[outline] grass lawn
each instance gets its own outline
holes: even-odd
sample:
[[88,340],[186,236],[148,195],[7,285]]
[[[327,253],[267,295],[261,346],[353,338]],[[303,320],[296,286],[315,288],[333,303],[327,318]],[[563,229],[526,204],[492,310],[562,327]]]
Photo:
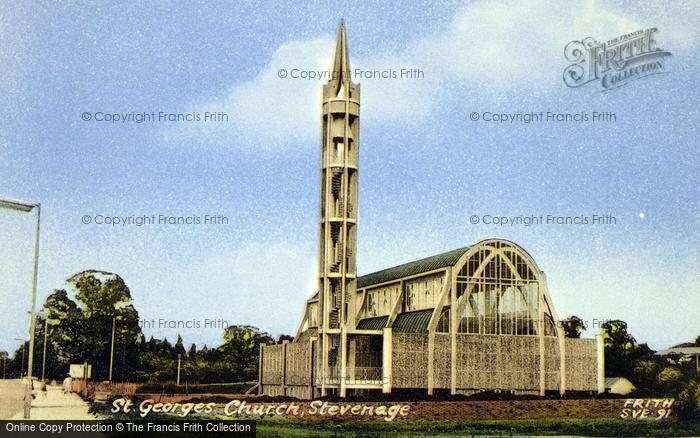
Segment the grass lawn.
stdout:
[[[252,419],[257,421],[257,436],[268,437],[285,436],[310,437],[341,436],[361,436],[365,437],[378,436],[437,436],[450,437],[474,435],[567,435],[592,436],[700,436],[700,419],[695,421],[619,419],[621,418],[577,419],[501,420],[454,421],[438,421],[403,419],[390,422],[381,420],[339,421],[328,420],[322,421],[308,421],[274,416],[260,417],[239,417],[218,414],[210,416],[193,414],[186,419],[203,419],[227,421]],[[113,414],[109,412],[109,406],[92,404],[94,412],[99,413],[107,420],[141,420],[137,413],[123,414]],[[167,419],[186,420],[180,417],[160,414],[158,415],[148,414],[147,419]]]
[[[690,422],[612,419],[560,419],[526,420],[458,421],[437,421],[403,420],[393,422],[377,421],[335,422],[331,421],[311,422],[273,417],[266,417],[257,421],[257,436],[429,436],[502,435],[571,435],[594,436],[700,436],[700,422]],[[219,419],[231,419],[231,417],[220,416]]]

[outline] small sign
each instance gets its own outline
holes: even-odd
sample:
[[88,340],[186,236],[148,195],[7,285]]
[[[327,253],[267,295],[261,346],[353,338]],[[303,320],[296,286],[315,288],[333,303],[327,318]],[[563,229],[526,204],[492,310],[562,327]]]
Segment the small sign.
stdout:
[[[85,379],[85,364],[71,364],[69,370],[69,374],[72,378],[76,378]],[[87,378],[91,378],[92,365],[88,364],[87,367]]]

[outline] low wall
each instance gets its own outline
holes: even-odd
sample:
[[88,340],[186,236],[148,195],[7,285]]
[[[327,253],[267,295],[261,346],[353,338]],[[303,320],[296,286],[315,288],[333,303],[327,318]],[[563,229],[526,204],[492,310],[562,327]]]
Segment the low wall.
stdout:
[[[456,368],[456,387],[457,393],[469,393],[480,390],[500,390],[527,393],[540,393],[540,337],[534,336],[457,334]],[[309,341],[266,346],[262,350],[261,358],[260,393],[272,396],[288,396],[309,400],[313,395],[312,345]],[[428,388],[428,333],[392,333],[392,387],[397,388]],[[593,392],[597,390],[597,361],[595,339],[570,339],[566,338],[565,343],[566,391],[588,391]],[[436,332],[434,342],[433,367],[433,388],[438,389],[451,389],[451,335]],[[561,384],[561,357],[559,339],[551,336],[544,338],[544,382],[546,390],[559,391]]]
[[[466,393],[473,390],[513,390],[525,392],[540,391],[540,338],[535,336],[457,334],[457,371],[456,389]],[[392,341],[392,385],[397,388],[428,388],[428,335],[420,333],[394,333]],[[596,391],[596,345],[593,339],[565,339],[566,390]],[[433,367],[433,384],[435,389],[449,389],[451,385],[451,339],[449,334],[436,333],[434,344]],[[547,336],[544,340],[545,390],[560,390],[560,357],[559,339]]]
[[566,386],[567,390],[591,391],[597,389],[597,364],[598,358],[596,352],[596,342],[592,339],[574,339],[566,338],[565,343],[566,375]]
[[312,398],[312,373],[311,344],[307,342],[299,342],[265,346],[262,350],[261,358],[260,393],[272,396],[288,396],[302,398]]

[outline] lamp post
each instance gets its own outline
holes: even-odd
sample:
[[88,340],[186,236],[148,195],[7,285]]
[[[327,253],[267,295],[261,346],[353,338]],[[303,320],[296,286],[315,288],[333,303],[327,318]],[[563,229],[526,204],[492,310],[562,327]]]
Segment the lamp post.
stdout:
[[179,388],[180,384],[181,364],[181,355],[182,354],[178,353],[178,359],[177,378],[177,385]]
[[113,360],[114,350],[115,333],[116,319],[116,314],[113,318],[112,330],[111,345],[110,358],[109,375],[109,379],[110,385],[112,382]]
[[116,303],[114,307],[115,313],[113,317],[112,332],[111,341],[110,356],[109,375],[109,379],[110,385],[112,382],[113,361],[115,340],[116,323],[116,319],[118,315],[116,313],[121,309],[125,307],[130,304],[127,302]]
[[34,264],[32,284],[32,301],[30,313],[30,325],[29,330],[30,334],[27,370],[27,377],[31,382],[32,376],[34,346],[35,314],[37,284],[40,234],[40,221],[41,211],[40,204],[36,204],[5,198],[0,198],[0,208],[18,211],[24,213],[28,213],[36,208],[37,214],[34,255]]
[[45,376],[46,354],[47,331],[48,325],[48,318],[45,319],[44,330],[43,348],[42,359],[42,379],[41,377],[42,382],[44,382]]
[[[42,357],[42,374],[41,381],[43,382],[45,379],[45,375],[46,355],[47,351],[46,347],[47,343],[47,338],[49,321],[48,314],[43,312],[41,312],[38,314],[44,318],[43,352]],[[53,325],[54,323],[50,324]]]

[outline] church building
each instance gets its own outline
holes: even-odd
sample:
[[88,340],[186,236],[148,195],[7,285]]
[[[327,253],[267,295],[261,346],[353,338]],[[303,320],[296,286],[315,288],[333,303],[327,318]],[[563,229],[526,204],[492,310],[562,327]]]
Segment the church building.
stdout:
[[341,21],[338,31],[331,78],[323,87],[322,97],[318,290],[306,303],[294,340],[284,344],[260,346],[259,393],[273,396],[290,396],[302,399],[373,391],[387,393],[399,390],[454,394],[470,394],[481,391],[503,391],[544,395],[546,391],[604,391],[604,365],[602,340],[565,338],[548,288],[545,275],[525,249],[508,240],[491,238],[429,257],[358,277],[356,266],[356,238],[358,196],[360,87],[352,82],[345,27]]

